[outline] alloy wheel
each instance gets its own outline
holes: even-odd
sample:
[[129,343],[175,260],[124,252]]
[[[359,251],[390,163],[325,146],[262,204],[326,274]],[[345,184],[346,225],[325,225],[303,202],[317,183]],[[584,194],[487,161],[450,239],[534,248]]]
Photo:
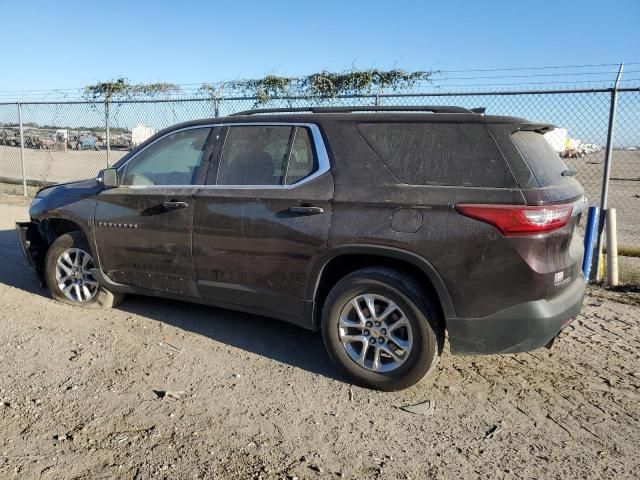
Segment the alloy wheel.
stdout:
[[349,301],[342,309],[338,323],[339,337],[346,352],[352,360],[365,369],[376,372],[390,372],[396,369],[406,361],[411,351],[413,340],[413,334],[410,322],[400,307],[391,300],[384,296],[376,294],[361,294]]
[[69,248],[61,253],[56,262],[55,275],[57,285],[62,294],[68,299],[78,303],[87,302],[93,299],[99,290],[99,284],[93,275],[93,271],[95,267],[93,259],[89,253],[79,248]]

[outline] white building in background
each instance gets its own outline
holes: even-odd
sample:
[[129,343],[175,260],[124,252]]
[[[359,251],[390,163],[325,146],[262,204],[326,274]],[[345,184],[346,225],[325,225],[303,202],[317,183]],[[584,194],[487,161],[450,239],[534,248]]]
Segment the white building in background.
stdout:
[[141,144],[147,139],[156,133],[156,130],[151,127],[148,127],[142,124],[139,124],[132,128],[132,146],[135,147]]
[[56,136],[60,141],[67,142],[69,139],[69,131],[66,129],[60,129],[56,130]]
[[596,144],[587,144],[578,139],[572,138],[569,136],[566,128],[557,128],[544,134],[545,138],[555,151],[559,153],[562,156],[568,154],[577,155],[581,157],[585,155],[601,151],[602,147]]

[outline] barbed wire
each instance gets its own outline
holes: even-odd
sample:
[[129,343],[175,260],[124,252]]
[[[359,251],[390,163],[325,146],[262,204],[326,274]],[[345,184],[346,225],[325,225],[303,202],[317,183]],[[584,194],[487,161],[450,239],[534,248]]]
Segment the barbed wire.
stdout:
[[[528,70],[538,70],[559,69],[582,68],[608,67],[621,65],[618,63],[604,63],[602,64],[588,64],[576,65],[554,66],[519,67],[492,68],[484,69],[472,69],[450,70],[440,70],[444,73],[460,73],[483,72],[509,71]],[[624,62],[625,65],[640,65],[640,62]]]
[[[620,66],[616,63],[565,65],[494,68],[437,70],[428,81],[418,83],[405,93],[418,93],[431,90],[456,89],[476,90],[491,87],[513,88],[540,87],[552,88],[564,85],[583,86],[587,88],[610,88],[618,71],[610,68]],[[75,101],[85,99],[85,87],[70,88],[7,90],[0,90],[0,102],[25,101],[44,101],[48,100]],[[163,99],[207,98],[207,94],[202,87],[208,82],[176,84],[181,88],[179,92],[163,95]],[[623,76],[622,81],[626,87],[640,85],[640,78]],[[469,73],[490,73],[493,72],[517,72],[498,75],[447,76],[448,74]],[[224,91],[229,82],[222,81],[207,84]],[[529,79],[534,80],[517,82],[484,82],[490,80]],[[223,96],[229,98],[234,96],[232,87]],[[625,74],[638,74],[640,69],[626,70]],[[640,65],[640,62],[625,62],[626,66]],[[588,80],[574,80],[575,77],[593,77]],[[553,73],[532,73],[532,72],[553,70]],[[389,93],[385,91],[372,91],[371,94]],[[549,81],[534,81],[535,79],[549,79]],[[592,69],[588,71],[570,71],[583,69]]]
[[[565,73],[559,74],[555,73],[551,74],[537,74],[515,75],[480,76],[464,77],[446,77],[450,80],[464,80],[487,79],[510,78],[527,78],[550,77],[585,76],[588,75],[602,75],[609,74],[613,75],[617,74],[617,71],[610,71],[606,72],[585,72]],[[629,70],[624,73],[639,73],[640,70]]]

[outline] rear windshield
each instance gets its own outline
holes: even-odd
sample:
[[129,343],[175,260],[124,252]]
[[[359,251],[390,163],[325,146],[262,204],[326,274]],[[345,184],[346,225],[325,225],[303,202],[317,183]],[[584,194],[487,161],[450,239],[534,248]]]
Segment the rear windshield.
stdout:
[[357,126],[362,136],[399,181],[406,184],[421,185],[465,186],[507,188],[515,186],[515,180],[496,144],[484,125],[479,124],[425,123],[361,123]]
[[560,174],[567,169],[566,165],[542,134],[532,131],[517,131],[510,136],[542,188],[571,182],[571,177],[564,177]]

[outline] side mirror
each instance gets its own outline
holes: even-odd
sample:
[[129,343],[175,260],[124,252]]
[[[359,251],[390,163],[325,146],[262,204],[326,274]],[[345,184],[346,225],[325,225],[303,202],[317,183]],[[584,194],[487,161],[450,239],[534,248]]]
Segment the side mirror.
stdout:
[[97,180],[102,185],[106,188],[112,188],[118,186],[118,179],[117,170],[113,168],[106,168],[108,169],[101,170],[98,175]]

